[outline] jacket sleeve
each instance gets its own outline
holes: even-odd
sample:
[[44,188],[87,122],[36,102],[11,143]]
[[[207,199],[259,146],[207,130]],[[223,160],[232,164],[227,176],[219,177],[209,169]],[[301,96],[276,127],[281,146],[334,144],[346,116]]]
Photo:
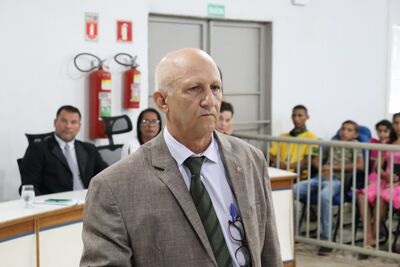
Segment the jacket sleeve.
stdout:
[[83,231],[82,235],[84,247],[80,265],[81,267],[98,266],[108,266],[131,267],[131,262],[133,253],[129,244],[128,236],[122,215],[111,190],[101,176],[92,180],[86,198],[84,210],[83,227]]
[[43,152],[40,147],[37,143],[32,143],[34,144],[29,145],[22,160],[20,168],[21,172],[21,179],[22,185],[33,185],[35,190],[35,195],[41,195],[41,191],[42,179],[44,164],[45,157]]
[[263,167],[264,189],[267,207],[266,216],[267,220],[266,225],[264,243],[262,250],[261,257],[261,266],[279,267],[283,266],[280,249],[279,239],[276,224],[275,214],[273,204],[272,197],[272,193],[270,179],[268,174],[266,161],[263,158]]

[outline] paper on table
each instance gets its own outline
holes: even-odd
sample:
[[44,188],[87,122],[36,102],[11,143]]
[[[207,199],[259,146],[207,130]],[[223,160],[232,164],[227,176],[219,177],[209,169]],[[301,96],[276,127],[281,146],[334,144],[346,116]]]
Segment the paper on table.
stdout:
[[38,204],[51,205],[55,205],[70,206],[78,204],[79,201],[74,199],[70,199],[54,198],[48,198],[50,199],[38,200],[34,200],[33,204]]

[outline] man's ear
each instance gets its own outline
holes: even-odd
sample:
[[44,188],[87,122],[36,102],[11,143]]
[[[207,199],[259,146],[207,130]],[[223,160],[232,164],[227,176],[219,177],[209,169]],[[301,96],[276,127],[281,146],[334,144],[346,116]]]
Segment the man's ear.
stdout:
[[156,90],[153,94],[153,101],[158,108],[160,110],[164,113],[166,113],[168,110],[167,100],[167,96],[166,92],[165,92],[161,90]]

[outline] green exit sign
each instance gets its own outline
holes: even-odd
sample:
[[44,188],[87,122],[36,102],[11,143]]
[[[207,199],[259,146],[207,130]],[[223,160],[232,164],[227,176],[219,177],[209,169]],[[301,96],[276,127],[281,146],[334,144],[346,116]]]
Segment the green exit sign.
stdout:
[[224,5],[210,4],[208,4],[208,17],[223,18],[225,17],[225,9]]

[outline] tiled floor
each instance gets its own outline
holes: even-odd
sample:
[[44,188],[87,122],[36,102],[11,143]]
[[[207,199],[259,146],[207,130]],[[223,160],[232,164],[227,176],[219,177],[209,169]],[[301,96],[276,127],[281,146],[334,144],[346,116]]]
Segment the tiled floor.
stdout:
[[[400,267],[400,261],[396,261],[391,259],[385,259],[382,257],[377,257],[371,256],[365,260],[358,260],[358,254],[347,251],[340,250],[334,251],[330,256],[318,256],[317,253],[319,247],[302,243],[296,243],[295,249],[296,251],[296,267],[342,267],[346,266],[357,267]],[[344,241],[351,241],[346,239],[352,236],[350,227],[343,228],[344,233],[343,235]],[[345,214],[345,218],[351,218],[351,206],[347,205],[344,210]],[[361,229],[358,229],[357,239],[362,239],[363,232],[362,227],[362,223],[360,223]],[[310,222],[310,229],[316,229],[316,223],[314,222]],[[394,230],[398,220],[396,217],[393,222],[393,228]],[[305,233],[306,230],[305,222],[301,230]],[[387,244],[382,245],[382,249],[387,251]],[[350,223],[349,219],[344,222]]]
[[296,267],[343,267],[347,266],[356,267],[400,267],[400,263],[393,260],[385,259],[378,257],[370,257],[365,260],[358,260],[357,255],[350,252],[338,251],[333,252],[330,256],[318,256],[317,253],[318,248],[314,246],[300,243],[296,243]]

